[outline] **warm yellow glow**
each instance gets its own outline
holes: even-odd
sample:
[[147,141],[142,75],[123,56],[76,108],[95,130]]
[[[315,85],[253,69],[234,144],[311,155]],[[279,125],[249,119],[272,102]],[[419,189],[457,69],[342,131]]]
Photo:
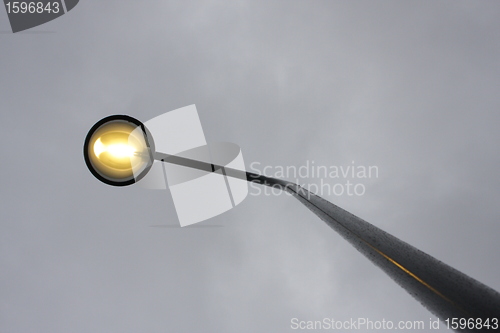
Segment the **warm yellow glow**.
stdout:
[[95,143],[93,149],[94,149],[94,153],[98,158],[103,152],[107,151],[107,149],[105,145],[102,142],[100,138],[98,138]]
[[132,179],[148,166],[150,162],[150,157],[148,148],[142,130],[133,124],[118,120],[103,125],[93,133],[88,146],[89,159],[94,169],[102,176],[114,181],[119,181]]
[[114,157],[121,159],[122,158],[128,158],[133,157],[136,150],[133,146],[123,143],[116,143],[105,145],[102,143],[101,138],[98,138],[94,145],[94,153],[99,158],[102,153],[106,152],[110,153]]
[[119,158],[131,157],[134,156],[135,151],[134,147],[128,145],[122,144],[112,144],[114,145],[110,145],[107,147],[107,151],[116,157]]

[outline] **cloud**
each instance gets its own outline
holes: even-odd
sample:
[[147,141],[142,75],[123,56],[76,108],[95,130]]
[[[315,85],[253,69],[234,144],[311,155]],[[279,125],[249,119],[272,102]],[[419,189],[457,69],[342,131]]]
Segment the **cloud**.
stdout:
[[496,58],[500,46],[497,3],[442,2],[417,6],[398,2],[210,2],[83,2],[64,17],[42,26],[55,34],[1,35],[0,88],[2,134],[1,257],[0,331],[103,332],[165,332],[222,332],[289,331],[291,317],[313,320],[329,317],[428,321],[432,315],[309,211],[289,197],[250,197],[235,209],[208,222],[225,227],[197,229],[149,228],[153,225],[177,223],[169,192],[148,191],[135,187],[120,189],[103,186],[85,168],[81,148],[87,131],[98,119],[113,113],[128,114],[143,120],[186,105],[197,104],[207,141],[231,141],[240,144],[248,166],[253,160],[270,165],[302,165],[308,159],[322,165],[346,165],[354,161],[379,167],[380,177],[369,183],[363,197],[326,197],[340,206],[498,290],[498,212],[495,200],[498,196],[498,66]]

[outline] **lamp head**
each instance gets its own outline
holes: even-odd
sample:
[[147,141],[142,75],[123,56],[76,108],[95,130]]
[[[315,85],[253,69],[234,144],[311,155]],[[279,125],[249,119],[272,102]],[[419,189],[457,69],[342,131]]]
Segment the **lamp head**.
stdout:
[[90,130],[86,137],[84,145],[84,156],[87,166],[92,174],[101,181],[107,184],[117,186],[124,186],[132,184],[144,177],[150,169],[154,161],[153,157],[154,151],[154,142],[150,133],[144,125],[138,120],[129,116],[123,115],[113,115],[102,119],[95,124]]

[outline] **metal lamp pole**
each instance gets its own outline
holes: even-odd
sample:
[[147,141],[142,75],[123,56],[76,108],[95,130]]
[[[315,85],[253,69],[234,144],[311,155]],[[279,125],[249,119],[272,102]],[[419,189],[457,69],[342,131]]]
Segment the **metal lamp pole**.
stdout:
[[[425,307],[456,331],[480,331],[491,332],[499,327],[500,311],[500,294],[491,288],[440,261],[354,215],[310,192],[294,183],[257,174],[178,156],[155,152],[153,139],[147,129],[140,121],[128,116],[117,115],[105,118],[94,125],[87,135],[84,146],[84,157],[89,170],[100,180],[110,185],[123,186],[134,183],[146,174],[155,160],[209,172],[217,172],[221,170],[222,175],[281,189],[290,193],[310,210],[319,217],[421,303]],[[133,172],[131,164],[135,164],[140,172]]]

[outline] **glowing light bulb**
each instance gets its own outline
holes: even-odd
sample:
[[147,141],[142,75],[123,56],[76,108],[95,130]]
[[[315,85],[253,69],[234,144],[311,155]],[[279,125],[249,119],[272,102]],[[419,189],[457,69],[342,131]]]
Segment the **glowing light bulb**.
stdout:
[[130,185],[142,177],[148,172],[152,165],[153,161],[154,144],[144,125],[137,120],[128,116],[117,115],[105,118],[95,124],[86,137],[84,148],[84,154],[85,160],[90,171],[100,180],[108,184],[118,186]]
[[124,144],[112,144],[114,145],[110,145],[107,147],[107,151],[116,157],[119,158],[133,157],[136,150],[132,146]]
[[94,144],[93,150],[94,148],[94,154],[99,157],[101,154],[107,150],[105,145],[102,142],[100,138],[98,138]]
[[106,152],[110,153],[114,157],[121,159],[122,158],[129,158],[134,156],[136,149],[132,146],[128,144],[123,143],[119,143],[106,145],[102,143],[101,138],[98,138],[94,144],[94,154],[99,158],[102,153]]

